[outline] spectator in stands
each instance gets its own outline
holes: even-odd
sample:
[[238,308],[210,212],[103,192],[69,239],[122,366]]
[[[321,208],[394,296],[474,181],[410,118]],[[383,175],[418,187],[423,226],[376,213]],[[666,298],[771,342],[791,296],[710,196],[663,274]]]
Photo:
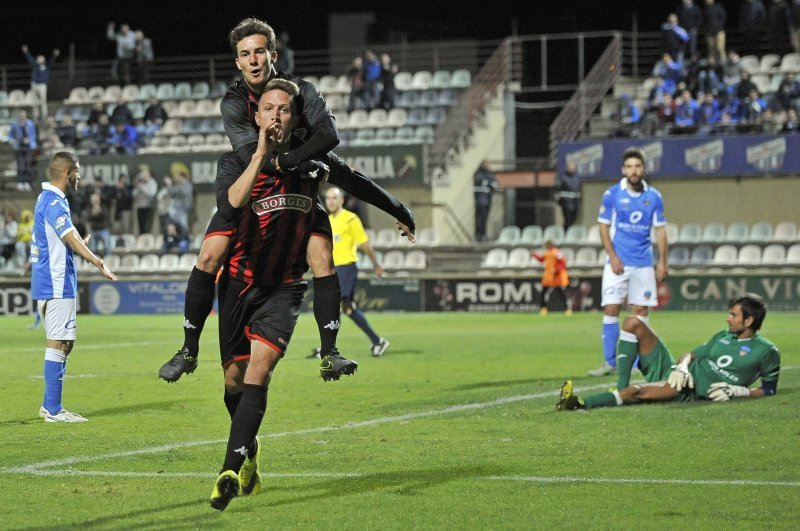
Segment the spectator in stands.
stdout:
[[740,108],[740,114],[739,119],[740,123],[749,124],[760,124],[767,110],[767,103],[761,96],[756,88],[752,88],[748,96],[742,101]]
[[713,0],[705,0],[706,5],[704,10],[705,34],[707,46],[707,54],[710,58],[713,54],[719,62],[725,57],[726,41],[725,27],[727,14],[723,6]]
[[91,125],[87,125],[83,133],[83,138],[81,142],[88,150],[90,155],[102,155],[107,153],[109,149],[109,140],[111,136],[111,128],[108,115],[104,114],[100,114],[97,122]]
[[671,94],[665,93],[662,99],[647,115],[643,125],[645,135],[649,136],[669,134],[675,122],[675,117],[677,106]]
[[116,42],[116,58],[112,67],[112,77],[116,80],[124,84],[131,84],[131,68],[134,58],[136,50],[136,39],[135,34],[130,28],[128,24],[121,24],[118,32],[115,33],[115,23],[109,21],[106,32],[106,37],[110,40]]
[[8,135],[8,140],[14,152],[17,172],[17,182],[16,189],[19,191],[32,191],[31,184],[33,176],[33,157],[34,153],[38,148],[38,139],[36,126],[33,121],[29,119],[25,110],[20,110],[16,121],[12,122]]
[[686,30],[689,38],[686,51],[690,57],[697,54],[697,44],[699,31],[703,24],[703,19],[702,10],[698,6],[694,4],[693,0],[682,0],[682,4],[677,13],[679,25]]
[[123,174],[118,177],[117,185],[114,191],[114,200],[115,210],[114,214],[115,230],[116,234],[125,234],[133,232],[132,227],[132,188],[127,175]]
[[189,219],[189,214],[192,210],[193,206],[193,187],[188,174],[184,171],[178,171],[175,176],[174,184],[170,190],[171,201],[169,217],[178,225],[188,231],[190,226]]
[[167,222],[166,229],[163,236],[163,244],[161,250],[163,254],[172,253],[177,253],[182,254],[188,251],[189,245],[189,239],[188,234],[184,226],[169,217]]
[[60,141],[65,147],[72,148],[77,148],[80,142],[78,132],[71,115],[66,114],[60,124],[56,128],[56,132]]
[[381,91],[379,107],[388,111],[394,108],[397,95],[397,92],[394,81],[394,77],[398,71],[397,65],[393,63],[389,54],[383,53],[381,56]]
[[794,53],[800,53],[800,2],[797,0],[791,0],[789,4],[786,7],[788,29],[789,33],[791,48]]
[[20,220],[17,226],[15,249],[16,254],[21,261],[28,262],[30,255],[30,250],[33,232],[33,214],[31,210],[26,209],[21,212]]
[[115,106],[110,116],[110,122],[115,125],[122,123],[133,125],[135,122],[134,116],[125,99],[121,97],[118,98]]
[[789,4],[783,0],[774,0],[767,11],[767,19],[768,31],[770,38],[770,48],[772,52],[777,54],[782,55],[788,50],[787,39],[787,35],[791,35],[791,29],[792,24],[791,15],[791,8]]
[[108,206],[101,199],[101,195],[99,190],[95,190],[90,196],[90,202],[88,212],[88,221],[92,238],[89,243],[89,248],[99,256],[109,255],[112,250],[111,244],[110,229],[111,224]]
[[32,69],[31,74],[31,88],[36,96],[36,104],[33,108],[34,119],[44,119],[48,116],[47,97],[47,91],[51,70],[60,53],[59,49],[54,49],[51,57],[48,62],[43,54],[35,57],[30,53],[27,45],[22,45],[21,49]]
[[614,132],[614,136],[621,137],[636,137],[640,136],[640,132],[639,127],[641,119],[641,113],[638,107],[629,94],[623,94],[618,101],[617,108],[611,117],[618,121],[618,125]]
[[726,59],[722,65],[723,69],[723,81],[727,87],[735,87],[740,82],[742,70],[739,54],[733,50],[729,50]]
[[675,92],[679,82],[683,80],[684,75],[681,65],[675,62],[670,54],[665,53],[659,61],[654,66],[652,73],[652,77],[659,77],[663,78],[665,85],[665,89],[673,93]]
[[365,98],[365,89],[363,67],[363,59],[359,56],[354,58],[348,71],[347,75],[350,80],[350,90],[347,108],[348,113],[358,109],[362,109],[366,107]]
[[706,92],[696,111],[695,122],[699,127],[698,132],[702,134],[709,134],[715,129],[716,125],[720,122],[721,116],[718,102],[715,97],[714,93],[710,92]]
[[139,135],[136,129],[133,125],[122,122],[117,122],[111,129],[111,134],[108,141],[110,147],[109,152],[114,153],[128,155],[133,155],[138,151],[139,145]]
[[41,149],[48,155],[54,150],[63,148],[63,145],[58,135],[56,123],[54,116],[48,116],[39,129],[39,144]]
[[[77,224],[85,225],[88,219],[89,213],[89,200],[90,196],[93,191],[93,186],[90,178],[82,178],[78,180],[77,188],[70,187],[65,194],[67,198],[73,222]],[[89,234],[85,227],[83,227],[82,234]]]
[[754,54],[758,52],[758,41],[767,17],[765,6],[761,0],[744,0],[740,9],[738,22],[744,38],[744,53]]
[[687,89],[682,92],[680,97],[676,100],[675,125],[673,131],[680,133],[691,133],[696,130],[695,117],[699,106],[692,96],[691,92]]
[[371,110],[378,107],[380,99],[382,70],[380,61],[373,51],[367,49],[363,63],[364,91],[364,100],[366,104],[366,109]]
[[137,217],[139,234],[149,233],[153,212],[153,203],[158,191],[157,183],[151,174],[150,167],[146,164],[139,165],[139,171],[135,178],[135,183],[133,193],[133,208],[135,209]]
[[86,122],[88,126],[91,126],[97,124],[101,116],[105,115],[107,119],[109,116],[107,112],[105,104],[101,100],[97,99],[92,103],[92,107]]
[[735,91],[735,97],[742,101],[749,97],[752,90],[757,90],[757,86],[752,82],[750,78],[750,74],[746,71],[742,71],[740,81],[736,86]]
[[498,188],[498,183],[495,174],[490,170],[488,160],[484,160],[475,173],[473,178],[474,186],[475,220],[475,238],[477,242],[486,241],[487,223],[491,207],[492,195]]
[[726,88],[722,82],[723,72],[721,67],[714,56],[711,56],[706,59],[702,59],[697,62],[696,81],[696,91],[699,98],[701,94],[724,91]]
[[165,232],[171,206],[172,199],[171,198],[172,193],[171,190],[173,184],[172,177],[166,174],[162,179],[163,183],[156,195],[156,202],[157,214],[159,222],[159,229],[162,234]]
[[145,36],[142,30],[136,30],[134,34],[135,40],[135,58],[137,69],[137,82],[141,85],[148,83],[150,78],[150,73],[154,59],[154,54],[152,46],[152,42],[150,38]]
[[775,94],[775,100],[780,110],[786,111],[797,107],[798,98],[800,95],[800,83],[796,78],[796,73],[792,72],[788,72],[785,77],[781,82],[778,89]]
[[140,130],[145,138],[148,139],[152,138],[161,129],[168,118],[168,114],[161,103],[157,98],[151,98],[148,107],[144,110],[143,123]]
[[689,38],[689,34],[684,28],[679,25],[678,18],[675,13],[670,13],[661,27],[662,37],[662,46],[665,53],[675,58],[677,63],[682,65],[684,61],[684,56]]
[[292,73],[295,67],[294,50],[289,45],[290,37],[286,31],[282,31],[276,42],[277,59],[275,63],[275,68],[277,72]]
[[559,176],[557,184],[557,200],[561,208],[564,220],[563,226],[565,231],[574,224],[578,216],[580,210],[581,196],[581,179],[577,174],[577,168],[576,164],[572,162],[567,162],[565,172]]
[[796,110],[794,108],[787,110],[787,116],[785,121],[782,126],[781,131],[783,133],[797,133],[800,128],[800,121],[798,121],[798,115]]
[[15,248],[18,225],[15,218],[14,210],[8,209],[2,218],[2,226],[0,226],[0,255],[4,259],[4,263],[9,261],[15,252]]

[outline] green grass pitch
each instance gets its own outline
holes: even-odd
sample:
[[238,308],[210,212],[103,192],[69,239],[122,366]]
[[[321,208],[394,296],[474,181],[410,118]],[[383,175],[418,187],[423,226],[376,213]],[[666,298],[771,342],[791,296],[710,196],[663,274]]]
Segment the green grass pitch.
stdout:
[[[368,314],[376,330],[392,342],[389,350],[380,360],[370,357],[368,339],[348,320],[343,321],[338,343],[343,354],[361,362],[357,375],[327,384],[319,378],[317,361],[305,358],[317,341],[313,316],[303,314],[285,359],[279,364],[270,389],[267,416],[262,426],[264,488],[259,496],[234,499],[223,514],[211,509],[207,502],[222,460],[230,423],[223,402],[214,316],[205,328],[198,371],[171,385],[157,379],[158,367],[176,351],[182,337],[180,316],[78,316],[78,340],[69,362],[63,404],[90,419],[85,425],[46,424],[36,415],[41,402],[44,331],[27,329],[30,317],[2,317],[2,377],[0,381],[0,482],[4,498],[0,508],[0,527],[7,529],[73,528],[88,529],[269,529],[543,529],[678,528],[714,529],[795,528],[800,520],[800,338],[797,313],[768,314],[763,333],[782,348],[782,369],[778,396],[727,403],[662,404],[575,412],[554,411],[558,388],[565,378],[573,379],[579,392],[593,392],[614,384],[614,377],[590,378],[585,373],[600,364],[600,314],[557,315],[436,313],[418,314]],[[651,323],[677,356],[725,326],[723,312],[653,314]]]

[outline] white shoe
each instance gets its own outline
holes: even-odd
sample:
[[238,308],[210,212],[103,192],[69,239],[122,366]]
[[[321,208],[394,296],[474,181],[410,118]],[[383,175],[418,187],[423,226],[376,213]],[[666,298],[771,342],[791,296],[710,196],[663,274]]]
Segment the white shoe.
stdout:
[[372,356],[379,357],[383,355],[390,345],[390,344],[385,338],[380,338],[378,343],[372,346],[371,349]]
[[46,408],[42,405],[39,410],[39,417],[44,418],[49,414],[49,413]]
[[45,422],[57,422],[74,423],[87,422],[87,419],[78,414],[63,409],[54,415],[47,413],[44,418]]
[[32,191],[32,188],[30,184],[28,183],[23,183],[24,189],[24,191]]
[[597,369],[591,370],[587,373],[591,376],[597,376],[595,377],[610,375],[616,373],[616,368],[612,366],[608,363],[604,362],[602,366]]

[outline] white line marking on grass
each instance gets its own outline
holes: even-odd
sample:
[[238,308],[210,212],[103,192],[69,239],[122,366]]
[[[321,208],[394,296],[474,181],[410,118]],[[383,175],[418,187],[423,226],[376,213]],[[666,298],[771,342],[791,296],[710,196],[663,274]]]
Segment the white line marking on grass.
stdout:
[[800,487],[800,481],[744,480],[724,480],[702,479],[698,480],[690,479],[637,478],[598,478],[565,476],[561,477],[517,476],[482,476],[473,478],[479,480],[504,481],[516,481],[540,483],[599,483],[622,484],[657,484],[700,485],[723,485],[738,486],[742,485],[763,486],[779,486]]

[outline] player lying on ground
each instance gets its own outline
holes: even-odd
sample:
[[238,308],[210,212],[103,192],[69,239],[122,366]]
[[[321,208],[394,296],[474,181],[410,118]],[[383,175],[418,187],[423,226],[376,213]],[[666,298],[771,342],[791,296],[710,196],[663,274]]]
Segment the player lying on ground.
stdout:
[[[633,362],[638,354],[640,358],[639,367],[648,383],[583,397],[574,394],[571,380],[564,383],[557,409],[564,410],[581,409],[665,401],[686,401],[705,399],[720,402],[735,398],[753,398],[775,395],[780,369],[780,354],[775,344],[758,334],[767,312],[763,299],[755,294],[749,293],[730,300],[727,320],[728,328],[715,334],[704,344],[683,355],[676,365],[664,342],[637,316],[629,316],[624,322],[619,345],[618,370],[631,371]],[[749,388],[759,377],[762,383],[760,388]]]

